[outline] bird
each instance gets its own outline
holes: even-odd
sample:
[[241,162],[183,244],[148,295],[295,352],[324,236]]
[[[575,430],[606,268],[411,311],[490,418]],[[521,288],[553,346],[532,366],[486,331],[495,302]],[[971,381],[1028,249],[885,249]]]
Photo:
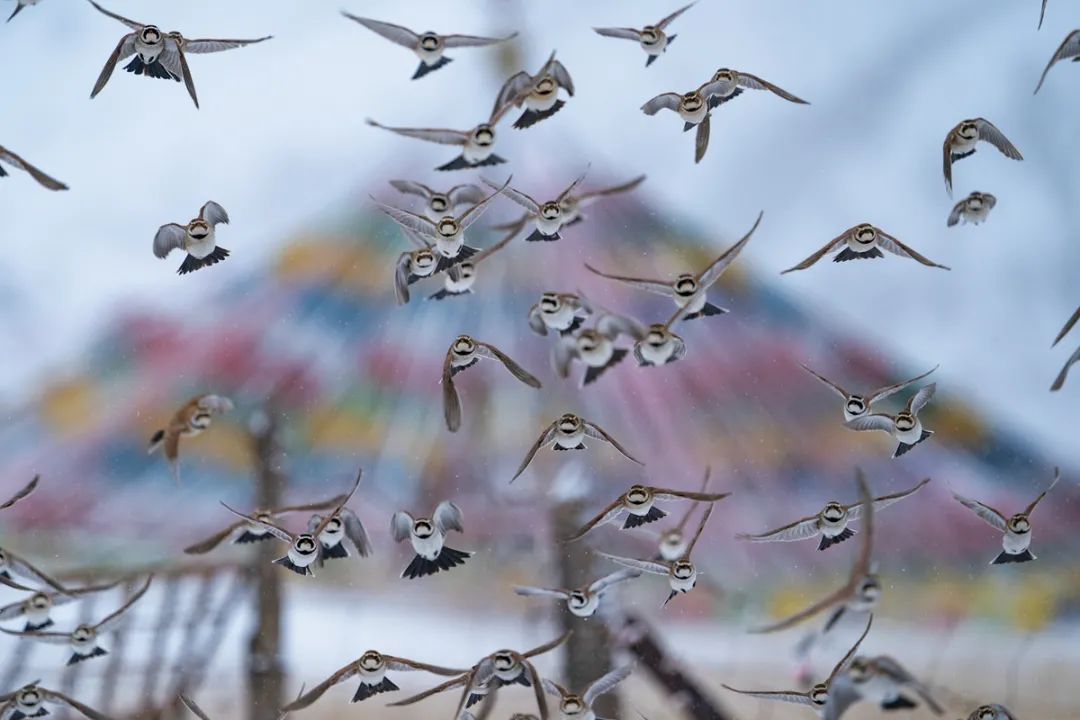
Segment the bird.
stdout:
[[724,83],[710,81],[700,85],[697,89],[681,94],[673,92],[668,92],[655,96],[644,104],[640,109],[647,115],[654,115],[664,108],[678,113],[684,122],[684,132],[697,127],[695,142],[695,163],[700,163],[707,150],[710,132],[710,99],[723,88]]
[[233,410],[234,406],[229,398],[214,394],[205,394],[194,397],[185,403],[172,417],[166,427],[155,431],[150,440],[148,447],[148,454],[154,454],[158,449],[162,449],[177,485],[180,481],[179,462],[179,445],[181,438],[194,438],[210,427],[214,417]]
[[395,512],[391,521],[391,534],[397,543],[409,540],[415,553],[414,558],[401,573],[401,578],[414,579],[435,574],[464,564],[474,553],[455,549],[444,545],[447,533],[452,530],[464,533],[461,509],[451,501],[445,500],[438,504],[430,517],[415,518],[406,511]]
[[106,591],[119,584],[115,582],[110,584],[67,589],[64,593],[39,591],[21,601],[0,607],[0,621],[8,621],[25,617],[24,631],[36,631],[43,630],[54,625],[50,615],[52,608],[74,602],[88,595]]
[[722,83],[709,100],[709,108],[713,109],[726,102],[742,94],[745,89],[766,90],[785,100],[797,104],[809,105],[808,102],[790,93],[785,90],[754,75],[726,68],[720,68],[714,74],[711,83]]
[[707,507],[691,540],[684,555],[677,560],[669,561],[643,560],[619,556],[603,552],[597,552],[603,557],[626,567],[648,573],[667,577],[670,589],[669,595],[662,605],[666,606],[676,595],[687,593],[696,586],[699,572],[691,558],[693,550],[711,515],[714,506],[711,502]]
[[[274,538],[262,525],[242,519],[232,523],[222,530],[207,538],[185,548],[184,553],[193,555],[204,554],[214,549],[228,539],[234,544],[249,544]],[[344,495],[338,495],[327,500],[306,504],[286,506],[275,509],[257,509],[250,513],[252,517],[267,522],[274,522],[287,515],[298,513],[316,512],[329,509],[339,504]]]
[[153,579],[153,575],[149,575],[145,582],[120,608],[95,624],[81,623],[70,632],[36,631],[14,631],[0,628],[1,633],[51,644],[65,644],[71,646],[72,654],[66,664],[71,666],[92,658],[106,655],[108,652],[100,646],[99,641],[102,636],[117,629],[129,609],[145,595]]
[[68,706],[91,720],[111,720],[109,717],[61,692],[41,687],[37,680],[12,692],[0,694],[0,717],[10,720],[24,720],[25,718],[40,717],[49,715],[46,705]]
[[[658,521],[669,515],[656,505],[683,500],[713,504],[727,498],[731,493],[716,493],[696,492],[635,484],[605,507],[570,537],[562,541],[567,543],[579,540],[595,529],[603,525],[615,522],[625,512],[625,518],[621,529],[632,529]],[[711,468],[706,468],[706,483],[711,472]]]
[[581,450],[587,449],[583,441],[587,436],[610,444],[625,457],[636,464],[643,466],[645,464],[635,458],[620,444],[600,426],[572,413],[565,413],[544,429],[526,455],[510,483],[514,482],[526,469],[539,449],[545,445],[550,445],[552,449],[558,451]]
[[1035,89],[1034,94],[1037,94],[1041,88],[1050,70],[1057,62],[1070,59],[1077,62],[1080,57],[1080,30],[1074,30],[1067,35],[1053,55],[1045,68]]
[[[524,239],[528,242],[545,241],[556,241],[561,239],[559,232],[565,221],[562,209],[562,203],[585,177],[583,173],[553,199],[542,202],[537,201],[527,194],[512,187],[506,187],[502,192],[511,200],[523,208],[535,224],[535,228],[531,234]],[[495,189],[498,185],[484,178],[480,179],[489,187]]]
[[895,459],[909,452],[912,448],[930,438],[935,433],[924,428],[920,419],[919,414],[936,392],[936,383],[932,383],[918,390],[909,400],[904,409],[894,415],[883,413],[866,414],[843,423],[849,429],[859,431],[881,431],[889,433],[897,442],[897,446],[892,456]]
[[[666,323],[653,323],[635,343],[633,351],[635,359],[640,367],[658,367],[682,359],[687,352],[686,344],[682,337],[671,330],[672,326],[689,314],[690,304],[676,310]],[[705,296],[703,291],[700,295]]]
[[815,711],[819,717],[823,716],[826,707],[830,700],[830,691],[834,681],[838,677],[848,669],[859,647],[869,632],[872,625],[873,615],[871,614],[861,635],[856,642],[833,668],[826,680],[815,684],[808,690],[804,691],[795,690],[777,691],[758,690],[754,691],[737,689],[726,684],[721,685],[728,690],[740,694],[754,697],[759,699],[780,701],[807,706]]
[[959,160],[971,156],[976,150],[976,146],[979,141],[989,142],[1008,158],[1019,161],[1024,159],[1022,155],[996,126],[984,118],[975,118],[961,121],[948,132],[943,145],[943,170],[947,189],[951,197],[952,191],[952,165]]
[[420,63],[411,79],[416,80],[450,63],[453,59],[443,55],[447,49],[473,47],[485,47],[509,41],[517,36],[516,31],[507,37],[496,38],[457,34],[442,35],[431,31],[418,33],[399,25],[357,16],[342,10],[343,16],[360,24],[391,42],[409,49],[418,56]]
[[990,212],[996,205],[996,197],[989,193],[973,191],[964,199],[956,203],[947,220],[947,227],[956,226],[962,219],[965,223],[978,224],[986,220]]
[[601,36],[636,41],[647,55],[645,67],[649,67],[667,48],[677,38],[675,34],[668,35],[665,30],[675,19],[695,4],[696,1],[679,8],[653,25],[647,25],[640,29],[625,27],[593,27],[594,31]]
[[987,704],[980,706],[968,716],[967,720],[1017,720],[1016,716],[1002,704]]
[[342,495],[329,514],[322,521],[319,525],[299,534],[290,532],[264,516],[246,515],[221,502],[223,506],[233,514],[254,525],[258,525],[273,537],[289,545],[286,555],[274,560],[274,564],[280,565],[301,576],[313,576],[312,566],[320,563],[323,557],[323,544],[322,540],[325,530],[340,513],[355,493],[361,482],[363,471],[360,467],[352,486],[346,494]]
[[[13,167],[27,172],[34,180],[47,189],[54,191],[68,190],[68,186],[46,174],[26,161],[19,155],[0,145],[0,163],[7,163]],[[5,177],[10,173],[0,164],[0,177]]]
[[40,480],[40,475],[36,474],[31,481],[19,490],[7,500],[0,504],[0,510],[9,509],[33,493],[36,489]]
[[988,524],[1003,534],[1002,541],[1003,549],[990,564],[1024,563],[1037,559],[1030,549],[1032,530],[1030,515],[1046,495],[1060,480],[1060,469],[1055,468],[1054,476],[1047,488],[1040,493],[1024,510],[1007,518],[999,511],[985,504],[953,492],[954,498]]
[[362,701],[378,694],[396,691],[400,688],[388,677],[388,672],[402,672],[421,671],[443,676],[457,676],[467,671],[459,669],[452,669],[428,664],[396,656],[383,654],[375,650],[368,650],[359,657],[339,669],[312,689],[282,708],[285,713],[309,707],[326,693],[329,689],[354,677],[358,678],[359,684],[350,702],[354,703]]
[[843,417],[845,422],[849,421],[867,414],[874,404],[896,393],[925,378],[936,370],[938,366],[912,379],[879,388],[865,395],[849,392],[836,383],[828,379],[807,366],[800,363],[801,367],[831,389],[844,400]]
[[[685,528],[690,518],[702,501],[694,500],[687,508],[678,522],[673,526],[657,533],[646,525],[642,525],[634,529],[652,535],[658,544],[658,550],[654,559],[661,559],[667,561],[677,560],[685,554],[688,546],[688,539],[685,533]],[[707,493],[711,479],[711,467],[707,466],[699,489],[699,493]]]
[[564,221],[562,227],[567,227],[585,221],[585,216],[582,212],[585,208],[602,199],[611,197],[631,191],[644,182],[647,176],[643,174],[618,185],[577,193],[571,192],[564,197],[560,204]]
[[907,695],[913,693],[924,702],[936,715],[942,715],[945,711],[934,698],[927,687],[917,679],[892,657],[882,655],[870,658],[856,655],[846,672],[837,677],[823,715],[824,720],[839,720],[850,706],[861,700],[869,701],[887,712],[918,708],[918,703]]
[[480,202],[472,206],[459,217],[447,215],[434,222],[424,216],[382,203],[372,198],[376,205],[404,230],[406,235],[415,242],[435,249],[440,257],[436,267],[436,271],[442,271],[459,262],[467,259],[476,253],[477,249],[466,244],[465,231],[481,218],[492,201],[508,187],[509,177],[506,182],[488,195]]
[[559,698],[559,711],[563,718],[578,720],[596,720],[596,715],[592,706],[597,698],[612,691],[615,687],[630,675],[633,669],[632,665],[623,665],[608,672],[591,683],[580,693],[572,693],[562,686],[549,679],[543,679],[543,688],[548,694]]
[[370,126],[386,130],[402,136],[438,144],[460,146],[462,151],[459,156],[435,168],[438,172],[490,166],[506,163],[505,159],[494,153],[494,144],[496,140],[496,127],[503,117],[513,108],[513,104],[509,102],[502,105],[497,105],[487,120],[466,131],[436,128],[413,128],[386,126],[368,117],[365,122]]
[[443,271],[444,288],[429,296],[428,300],[442,300],[452,297],[459,297],[473,293],[472,289],[476,281],[477,268],[483,261],[507,246],[517,234],[516,230],[505,235],[501,240],[469,257],[469,259],[461,261]]
[[[394,281],[395,298],[399,306],[407,304],[410,300],[409,286],[422,279],[434,275],[443,259],[441,254],[437,255],[433,248],[418,238],[414,238],[421,247],[400,254],[395,264]],[[415,237],[406,231],[406,236]]]
[[571,98],[575,90],[572,78],[563,64],[557,59],[554,50],[535,76],[523,71],[519,71],[506,80],[498,93],[493,113],[497,113],[500,108],[508,106],[524,108],[522,115],[512,124],[515,129],[524,129],[550,117],[559,111],[566,103],[559,98],[559,90],[563,88]]
[[227,258],[231,254],[228,250],[216,244],[216,225],[229,223],[229,218],[224,208],[214,201],[209,201],[200,208],[198,216],[184,225],[169,223],[160,227],[154,237],[153,250],[154,256],[164,260],[175,248],[188,253],[177,272],[180,276],[190,273],[201,268],[217,264]]
[[459,687],[464,689],[453,717],[460,718],[463,710],[478,702],[494,688],[507,685],[517,684],[532,688],[540,713],[541,720],[547,720],[548,710],[541,679],[530,659],[551,651],[563,644],[572,632],[567,632],[553,640],[524,652],[507,649],[502,649],[484,656],[468,671],[437,686],[405,699],[391,703],[387,706],[398,707],[410,705],[439,693]]
[[197,109],[199,104],[193,80],[189,70],[186,54],[200,54],[220,52],[262,42],[273,36],[250,39],[188,39],[179,31],[162,32],[158,26],[136,22],[107,10],[92,0],[88,0],[98,11],[122,23],[132,30],[121,38],[113,52],[107,60],[95,84],[90,97],[94,98],[101,92],[111,77],[118,62],[131,56],[135,56],[124,69],[136,75],[164,79],[182,80]]
[[448,215],[453,215],[454,209],[461,205],[474,205],[483,201],[487,194],[481,186],[471,183],[458,184],[443,192],[437,191],[419,182],[406,180],[390,180],[389,184],[403,194],[418,196],[425,201],[424,213],[431,221],[437,221]]
[[549,329],[557,331],[562,335],[568,335],[578,330],[586,319],[593,311],[591,304],[581,293],[568,293],[544,292],[538,302],[531,306],[528,316],[528,322],[531,330],[541,336],[546,336]]
[[570,612],[575,616],[585,618],[593,616],[597,610],[605,591],[617,584],[639,577],[642,572],[634,569],[624,568],[601,578],[585,586],[572,589],[551,589],[529,586],[515,586],[514,590],[517,595],[528,597],[549,597],[565,601]]
[[683,273],[671,280],[663,279],[652,279],[615,275],[601,271],[589,264],[585,264],[586,269],[598,276],[649,292],[670,297],[678,309],[689,306],[688,311],[681,319],[688,320],[709,316],[724,314],[727,310],[708,302],[707,292],[719,279],[736,258],[749,241],[759,225],[763,216],[762,210],[749,231],[737,242],[726,250],[698,273]]
[[[862,512],[862,503],[842,504],[836,501],[829,501],[817,514],[802,518],[782,527],[759,534],[740,533],[735,536],[738,540],[754,542],[789,542],[805,540],[820,536],[818,550],[823,551],[852,537],[856,534],[849,524],[859,519]],[[879,512],[893,504],[912,495],[930,482],[930,478],[925,478],[913,487],[907,490],[874,498],[872,504],[874,511]]]
[[870,612],[876,607],[881,591],[881,584],[871,564],[874,511],[873,501],[865,475],[861,469],[856,468],[856,483],[859,489],[861,511],[860,515],[864,525],[863,531],[860,535],[860,548],[845,584],[828,595],[791,616],[764,626],[753,628],[747,632],[758,634],[771,633],[792,627],[828,609],[834,609],[825,626],[825,632],[832,628],[846,612]]
[[0,547],[0,578],[12,582],[16,576],[50,588],[62,594],[68,594],[68,589],[56,580],[38,569],[26,560],[6,549]]
[[316,537],[322,546],[319,559],[320,566],[326,560],[347,558],[352,556],[347,546],[351,545],[355,553],[362,557],[369,557],[373,551],[373,546],[359,517],[349,508],[342,508],[337,514],[327,518],[318,514],[312,515],[308,523],[308,531],[314,533],[319,527],[323,528]]
[[454,376],[477,363],[482,358],[497,360],[517,379],[528,386],[538,389],[542,388],[540,381],[524,369],[515,361],[492,344],[476,340],[468,335],[460,335],[450,345],[445,355],[441,381],[443,394],[444,417],[448,431],[455,432],[460,428],[462,417],[461,402],[454,383]]
[[913,259],[926,266],[949,270],[949,267],[935,263],[904,244],[900,240],[869,223],[862,223],[846,230],[813,254],[795,266],[780,272],[784,274],[809,268],[828,254],[838,251],[832,262],[843,262],[858,259],[883,258],[882,249],[899,256]]
[[626,336],[635,342],[645,337],[645,328],[633,318],[604,310],[594,309],[595,322],[592,327],[579,330],[576,334],[561,336],[552,347],[551,361],[553,370],[558,377],[566,379],[571,372],[573,361],[577,360],[586,366],[581,386],[588,386],[597,380],[603,373],[623,360],[630,351],[615,345],[621,336]]

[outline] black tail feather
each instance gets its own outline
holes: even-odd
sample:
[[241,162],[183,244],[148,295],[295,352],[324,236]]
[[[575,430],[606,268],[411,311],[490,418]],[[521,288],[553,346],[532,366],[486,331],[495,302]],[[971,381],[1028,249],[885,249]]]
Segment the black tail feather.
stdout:
[[624,359],[628,353],[627,349],[618,348],[613,350],[612,356],[605,365],[598,367],[589,366],[586,369],[583,381],[583,385],[588,385],[594,382],[608,369],[616,365]]
[[933,435],[933,431],[923,430],[922,434],[919,440],[911,444],[903,443],[899,443],[892,457],[895,458],[902,456],[908,452],[917,445],[923,442]]
[[445,288],[427,297],[428,300],[433,300],[440,301],[447,298],[456,297],[474,293],[470,288],[463,291],[456,292],[445,289]]
[[743,88],[736,88],[732,94],[726,97],[713,96],[713,97],[709,99],[709,104],[710,110],[714,109],[720,105],[737,97],[743,93]]
[[9,173],[1,166],[0,167],[0,177],[3,177],[8,176]]
[[265,541],[274,537],[268,533],[260,534],[253,533],[249,531],[245,531],[234,540],[234,544],[247,544]]
[[560,334],[564,336],[569,335],[575,332],[583,325],[585,318],[579,316],[574,318],[569,326],[565,329],[560,331]]
[[466,703],[466,708],[471,707],[482,700],[487,695],[483,694],[471,693]]
[[89,659],[106,655],[107,651],[100,647],[96,647],[91,653],[83,655],[74,652],[66,663],[69,666],[77,664]]
[[969,157],[975,153],[975,149],[974,149],[961,153],[951,153],[951,161],[956,162],[962,159]]
[[153,78],[179,80],[179,79],[165,68],[157,58],[153,63],[147,65],[137,53],[128,64],[123,68],[127,71],[136,75],[142,75]]
[[819,544],[819,551],[822,551],[836,544],[838,544],[854,536],[856,532],[850,528],[845,528],[840,534],[831,538],[824,535],[821,536],[821,540]]
[[402,574],[402,578],[413,579],[435,574],[441,571],[447,571],[453,568],[464,564],[468,558],[472,556],[472,552],[465,552],[444,546],[437,557],[433,560],[428,560],[419,555],[415,556]]
[[561,238],[558,232],[552,235],[545,235],[538,229],[534,229],[532,233],[524,239],[527,242],[546,242],[557,241]]
[[849,247],[846,247],[832,259],[835,262],[844,262],[852,260],[860,259],[883,258],[884,256],[880,249],[875,247],[866,252],[859,253],[855,252]]
[[541,111],[526,109],[513,125],[514,129],[524,129],[550,117],[559,111],[565,104],[563,100],[557,100],[553,106],[547,110]]
[[443,55],[435,64],[431,65],[421,62],[411,79],[416,80],[434,71],[443,67],[452,61],[452,59],[444,56]]
[[660,509],[654,505],[647,514],[641,516],[633,514],[628,514],[624,523],[623,529],[630,529],[634,528],[657,521],[667,516],[667,512]]
[[567,448],[560,445],[556,444],[552,446],[552,450],[557,451],[583,450],[587,449],[583,442],[578,444],[578,445],[572,448]]
[[999,554],[991,563],[993,565],[1001,564],[1022,563],[1038,559],[1029,549],[1017,554],[1011,554],[1004,551]]
[[887,711],[892,711],[906,709],[912,709],[918,707],[917,703],[903,696],[899,696],[893,700],[882,702],[881,705],[882,710]]
[[359,685],[351,701],[354,703],[362,701],[381,693],[396,691],[400,688],[385,676],[379,684],[372,685],[362,682]]
[[459,373],[471,367],[479,362],[478,358],[475,357],[470,361],[466,365],[452,366],[450,371],[451,373],[451,377],[455,376]]
[[[7,22],[9,22],[18,14],[22,11],[25,6],[21,4],[17,4],[12,14],[8,17]],[[13,720],[14,720],[14,713],[12,716]]]
[[216,264],[227,258],[231,254],[228,250],[222,247],[216,247],[213,252],[205,257],[200,259],[188,254],[178,270],[178,274],[182,275],[190,273],[201,268]]
[[322,543],[322,549],[321,556],[323,560],[338,559],[348,558],[350,555],[346,547],[344,542],[339,542],[333,546],[328,546]]
[[484,167],[497,165],[506,163],[506,160],[496,154],[491,154],[484,160],[472,164],[471,167]]
[[660,55],[649,55],[646,60],[645,67],[649,67],[659,56]]
[[310,566],[301,567],[293,563],[287,555],[283,557],[273,561],[276,564],[280,565],[301,576],[314,576]]
[[48,618],[45,622],[38,624],[27,621],[25,625],[24,631],[31,632],[39,631],[54,625],[54,621]]
[[697,123],[684,122],[684,125],[683,132],[687,132],[697,126]]

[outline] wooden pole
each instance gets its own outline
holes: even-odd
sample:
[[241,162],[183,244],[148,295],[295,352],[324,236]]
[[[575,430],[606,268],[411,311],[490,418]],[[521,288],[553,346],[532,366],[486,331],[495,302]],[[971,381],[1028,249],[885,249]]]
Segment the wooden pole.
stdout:
[[[260,543],[248,573],[255,590],[256,623],[249,641],[248,666],[249,720],[277,720],[283,701],[284,672],[281,655],[282,619],[281,604],[281,589],[279,569],[273,562],[282,549],[276,543]],[[250,421],[250,431],[255,461],[256,505],[261,508],[280,507],[285,480],[282,470],[283,452],[281,444],[279,421],[272,409],[268,408],[256,413]]]

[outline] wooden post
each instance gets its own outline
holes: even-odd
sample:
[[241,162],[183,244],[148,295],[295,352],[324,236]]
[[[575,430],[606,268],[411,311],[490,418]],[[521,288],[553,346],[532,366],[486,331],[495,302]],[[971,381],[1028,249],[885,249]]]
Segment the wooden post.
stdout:
[[[281,549],[275,542],[258,543],[253,565],[247,570],[255,591],[256,623],[249,641],[248,668],[249,720],[277,720],[284,695],[284,674],[281,656],[282,624],[280,570],[272,561],[279,555]],[[249,426],[255,459],[256,505],[260,508],[280,507],[285,481],[281,466],[283,458],[278,419],[270,407],[252,415]]]
[[[581,618],[571,614],[564,604],[560,604],[558,612],[562,631],[574,631],[565,646],[563,673],[568,689],[572,692],[583,692],[588,684],[612,669],[609,632],[604,622],[605,613],[602,607],[592,618]],[[560,538],[570,537],[578,530],[583,510],[582,501],[574,499],[554,505],[552,522],[559,575],[559,587],[577,588],[596,580],[600,571],[595,567],[585,543],[559,543]],[[599,697],[594,705],[596,716],[606,718],[620,717],[617,691]],[[552,708],[552,716],[557,715],[556,709]]]

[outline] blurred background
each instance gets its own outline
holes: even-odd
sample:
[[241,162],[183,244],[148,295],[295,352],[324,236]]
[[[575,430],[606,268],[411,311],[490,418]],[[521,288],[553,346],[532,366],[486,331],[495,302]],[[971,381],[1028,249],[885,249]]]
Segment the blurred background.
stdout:
[[[701,0],[669,28],[680,39],[648,69],[635,43],[598,37],[591,26],[643,26],[678,8],[678,2],[490,2],[230,3],[115,0],[108,9],[194,37],[276,37],[256,46],[189,59],[203,109],[195,110],[181,85],[118,73],[92,103],[89,89],[124,28],[79,0],[44,0],[0,28],[0,68],[7,103],[0,143],[72,188],[50,194],[17,170],[1,181],[0,340],[0,498],[41,474],[41,490],[0,516],[0,546],[71,582],[157,570],[154,586],[108,646],[110,656],[64,669],[67,649],[0,637],[0,693],[39,678],[114,716],[173,713],[176,691],[192,693],[212,714],[273,718],[280,703],[368,649],[461,668],[498,647],[528,649],[574,628],[569,648],[540,658],[541,672],[579,687],[614,663],[639,663],[607,717],[789,718],[807,711],[735,696],[719,686],[783,689],[823,677],[859,634],[855,626],[797,652],[823,619],[771,636],[748,635],[745,629],[796,610],[845,582],[857,542],[819,553],[813,543],[750,545],[733,540],[817,512],[827,499],[855,502],[854,466],[865,468],[876,495],[934,480],[915,496],[879,515],[874,541],[885,593],[864,652],[892,655],[932,687],[951,715],[965,715],[981,702],[1005,702],[1021,717],[1080,718],[1080,703],[1061,678],[1080,671],[1077,383],[1046,391],[1073,347],[1048,347],[1078,302],[1074,142],[1077,73],[1063,62],[1032,98],[1038,75],[1080,12],[1053,0],[1038,32],[1039,0],[877,3]],[[590,163],[585,190],[649,175],[635,191],[595,205],[557,244],[515,242],[481,266],[474,295],[428,303],[440,280],[423,281],[406,307],[394,305],[392,267],[409,242],[368,198],[417,209],[386,182],[412,178],[440,188],[477,179],[477,172],[433,173],[455,150],[388,134],[363,123],[467,129],[486,118],[502,80],[519,69],[535,72],[555,48],[577,89],[559,114],[523,132],[500,125],[497,152],[511,162],[483,173],[540,197],[554,196]],[[589,275],[582,263],[623,274],[663,277],[700,269],[745,233],[762,209],[762,226],[709,297],[731,313],[682,325],[688,357],[658,370],[625,362],[585,389],[550,372],[550,340],[530,333],[525,316],[542,291],[583,291],[602,306],[657,323],[670,317],[671,302]],[[707,465],[722,501],[694,555],[704,574],[697,590],[661,609],[667,586],[655,576],[619,588],[603,617],[575,620],[551,602],[514,596],[512,586],[584,582],[614,569],[588,547],[646,558],[656,545],[650,535],[603,528],[573,551],[554,542],[635,482],[696,490]],[[315,579],[295,578],[268,563],[281,547],[226,546],[197,559],[180,550],[232,521],[219,500],[244,509],[327,498],[345,490],[359,465],[366,475],[353,506],[374,539],[375,556],[330,564]],[[839,401],[798,363],[861,391],[936,370],[937,395],[922,418],[936,436],[896,461],[888,438],[843,429]],[[671,112],[648,118],[637,108],[656,93],[695,89],[720,66],[754,73],[811,102],[807,108],[751,92],[714,111],[710,153],[695,167],[692,135]],[[389,538],[389,516],[399,508],[426,515],[443,498],[462,507],[466,532],[449,544],[478,553],[460,570],[416,581],[397,578],[412,554]],[[230,212],[218,241],[233,253],[225,263],[184,277],[149,251],[158,225],[189,220],[211,198]],[[497,345],[542,379],[543,391],[531,391],[488,362],[458,378],[466,419],[455,436],[443,427],[439,380],[445,347],[461,332]],[[501,47],[452,51],[450,66],[413,82],[416,57],[339,15],[341,9],[416,29],[520,37]],[[952,272],[902,260],[820,265],[781,278],[779,274],[857,222],[875,223]],[[1035,515],[1035,563],[991,567],[1001,536],[950,498],[950,488],[1011,513],[1024,508],[1049,482],[1057,466],[1064,478]],[[573,456],[543,452],[511,487],[507,482],[540,430],[568,410],[601,424],[647,465],[639,469],[604,445]],[[190,397],[208,391],[230,396],[238,407],[181,449],[182,486],[145,442]],[[942,188],[940,142],[961,118],[991,119],[1025,155],[1020,164],[985,149],[955,167],[955,200]],[[952,204],[973,190],[995,193],[999,203],[984,225],[945,228]],[[122,587],[56,611],[58,627],[104,616],[123,601]],[[485,226],[518,217],[517,206],[499,199],[468,236],[484,247],[501,236]],[[453,710],[454,694],[412,708],[381,711],[383,695],[363,707],[405,718]],[[531,693],[517,687],[499,694],[495,715],[529,709]],[[338,689],[301,715],[358,711]],[[407,692],[438,683],[418,673],[394,678]]]

